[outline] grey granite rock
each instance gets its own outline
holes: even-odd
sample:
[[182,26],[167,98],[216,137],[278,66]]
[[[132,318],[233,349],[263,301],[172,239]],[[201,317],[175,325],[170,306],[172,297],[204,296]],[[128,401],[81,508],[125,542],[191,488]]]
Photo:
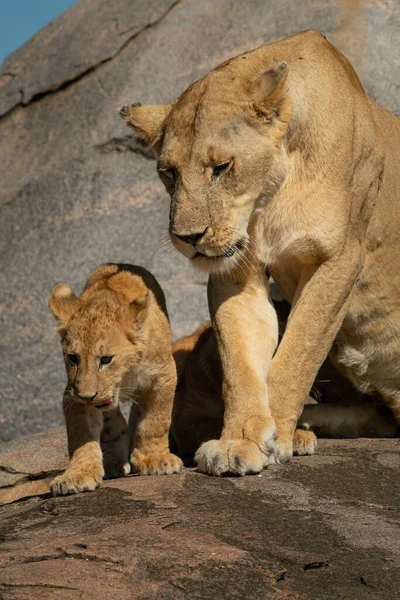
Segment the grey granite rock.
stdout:
[[55,91],[69,84],[106,61],[110,60],[128,44],[142,30],[155,24],[176,4],[177,0],[159,0],[151,2],[147,0],[112,0],[81,0],[74,7],[52,21],[31,38],[21,47],[5,59],[0,72],[0,89],[3,87],[0,100],[0,115],[4,115],[18,105],[25,105],[47,93]]
[[54,283],[66,281],[79,291],[90,269],[105,261],[126,261],[139,263],[153,271],[165,289],[175,337],[188,332],[207,317],[205,277],[191,270],[184,258],[175,254],[168,244],[162,245],[167,233],[168,198],[156,175],[154,161],[134,143],[115,109],[124,102],[170,102],[190,84],[226,58],[259,45],[313,26],[326,34],[354,63],[368,91],[385,106],[400,114],[398,87],[400,8],[395,0],[338,1],[334,0],[281,0],[275,3],[264,0],[176,0],[81,0],[4,61],[0,77],[0,247],[2,282],[0,293],[0,403],[0,438],[4,440],[62,423],[60,403],[64,372],[53,320],[47,308],[47,298]]
[[[270,467],[257,476],[212,478],[187,468],[179,475],[141,477],[135,476],[105,481],[96,492],[52,499],[49,493],[50,475],[45,469],[56,469],[60,462],[59,431],[54,429],[44,436],[33,436],[13,445],[13,451],[3,455],[0,449],[0,464],[42,472],[43,479],[23,480],[0,490],[0,572],[0,595],[3,600],[104,600],[177,600],[189,598],[195,600],[393,600],[398,597],[400,581],[399,492],[398,440],[322,440],[315,456],[294,458],[291,463]],[[26,444],[39,454],[34,462],[26,458]],[[43,443],[48,440],[50,450],[43,456]]]

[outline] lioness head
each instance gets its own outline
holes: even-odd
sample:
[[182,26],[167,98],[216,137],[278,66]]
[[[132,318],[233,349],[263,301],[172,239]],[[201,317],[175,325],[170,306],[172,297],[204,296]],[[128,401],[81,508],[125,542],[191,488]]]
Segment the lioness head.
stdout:
[[170,235],[177,248],[197,266],[209,271],[229,270],[238,262],[249,243],[248,227],[255,210],[271,198],[286,177],[286,166],[283,139],[291,112],[291,102],[287,94],[287,79],[288,69],[286,63],[281,63],[265,70],[265,66],[253,65],[250,53],[230,61],[194,84],[177,100],[169,105],[158,106],[126,105],[119,109],[120,114],[133,129],[137,137],[154,148],[158,157],[158,172],[171,198],[170,223]]
[[61,339],[68,379],[67,392],[77,401],[89,406],[104,410],[115,408],[125,391],[119,387],[125,375],[137,364],[142,348],[141,337],[148,309],[149,292],[141,278],[126,271],[119,271],[116,265],[105,265],[95,270],[90,276],[85,290],[79,298],[75,296],[70,287],[64,283],[58,284],[53,290],[49,300],[50,309],[59,322],[58,329]]

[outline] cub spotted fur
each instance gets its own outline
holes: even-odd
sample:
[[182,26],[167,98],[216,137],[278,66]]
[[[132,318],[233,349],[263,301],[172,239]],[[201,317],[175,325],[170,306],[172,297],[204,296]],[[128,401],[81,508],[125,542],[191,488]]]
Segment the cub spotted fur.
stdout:
[[[52,494],[59,495],[95,490],[105,475],[109,477],[126,476],[132,469],[140,474],[167,474],[179,472],[182,468],[182,461],[169,451],[168,435],[177,376],[172,351],[172,341],[164,296],[159,284],[151,274],[141,267],[119,264],[109,264],[98,267],[90,274],[84,291],[80,297],[76,297],[69,286],[63,283],[53,289],[49,302],[50,309],[57,319],[68,378],[63,400],[63,408],[66,422],[70,460],[67,470],[52,481]],[[134,399],[128,426],[120,410],[119,402]]]

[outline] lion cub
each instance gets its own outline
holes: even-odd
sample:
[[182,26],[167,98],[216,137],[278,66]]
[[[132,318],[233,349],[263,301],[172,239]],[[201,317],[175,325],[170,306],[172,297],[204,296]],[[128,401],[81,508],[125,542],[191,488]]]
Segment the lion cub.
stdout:
[[[90,274],[84,291],[79,298],[74,295],[70,287],[62,282],[53,289],[49,302],[50,309],[59,323],[58,327],[67,371],[68,381],[63,400],[63,409],[66,422],[70,460],[67,470],[51,482],[53,496],[94,490],[105,476],[112,477],[129,475],[131,469],[140,474],[168,474],[180,472],[183,466],[180,459],[169,451],[168,435],[177,376],[172,351],[172,341],[164,295],[155,278],[143,268],[124,264],[107,264],[97,268]],[[125,400],[134,400],[128,426],[118,404]]]

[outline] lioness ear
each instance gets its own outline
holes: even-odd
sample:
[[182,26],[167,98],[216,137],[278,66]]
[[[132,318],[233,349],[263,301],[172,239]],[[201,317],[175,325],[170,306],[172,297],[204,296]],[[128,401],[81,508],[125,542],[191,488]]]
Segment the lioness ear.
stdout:
[[130,302],[130,308],[134,321],[140,321],[144,319],[147,312],[150,297],[148,288],[144,283],[141,277],[125,271],[122,271],[108,279],[108,287],[116,292]]
[[69,286],[63,282],[54,287],[49,299],[49,307],[56,319],[62,324],[67,324],[71,317],[78,309],[81,301],[74,294]]
[[263,73],[255,82],[253,90],[256,110],[270,117],[274,116],[278,117],[282,120],[286,121],[287,111],[289,103],[286,95],[287,87],[286,83],[288,74],[288,68],[287,63],[281,62],[275,69],[271,69]]
[[118,109],[119,114],[129,126],[133,128],[135,137],[152,147],[157,145],[162,136],[164,122],[171,108],[171,105],[142,105],[140,103],[131,105],[124,105]]

